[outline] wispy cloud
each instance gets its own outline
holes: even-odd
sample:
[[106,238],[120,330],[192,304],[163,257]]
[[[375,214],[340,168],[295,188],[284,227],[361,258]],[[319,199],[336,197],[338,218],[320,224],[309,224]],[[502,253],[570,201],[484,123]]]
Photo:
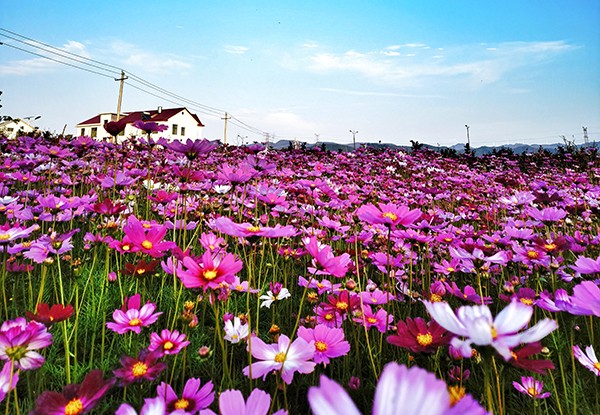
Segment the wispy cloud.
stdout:
[[563,41],[547,41],[545,42],[510,42],[491,45],[470,45],[458,47],[446,47],[433,49],[427,45],[419,43],[387,46],[381,50],[369,51],[350,50],[343,53],[329,53],[321,52],[305,56],[303,60],[305,69],[317,73],[354,73],[378,82],[395,85],[403,85],[409,82],[414,82],[433,77],[442,78],[454,78],[459,77],[489,83],[498,81],[511,71],[539,63],[549,61],[559,55],[573,50],[578,47]]
[[332,88],[328,88],[325,87],[321,88],[316,89],[325,92],[337,93],[350,95],[361,96],[368,96],[391,97],[416,98],[444,98],[444,96],[436,94],[409,94],[389,92],[360,91]]
[[[63,56],[72,56],[62,52],[72,53],[86,58],[90,58],[90,54],[87,50],[85,44],[75,41],[69,41],[52,54],[39,48],[40,45],[29,42],[30,46],[21,44],[15,45],[21,48],[47,57],[37,57],[29,59],[22,59],[10,61],[0,66],[0,75],[17,75],[22,76],[55,70],[63,65],[51,59],[63,61],[73,64],[77,64],[77,62],[67,59]],[[8,45],[11,42],[4,42]]]
[[118,60],[117,65],[133,71],[139,71],[144,73],[163,74],[171,72],[175,70],[186,70],[192,68],[193,65],[188,62],[182,57],[169,53],[163,53],[153,50],[146,50],[136,45],[122,41],[114,41],[109,43],[108,50],[98,52],[107,56],[112,60]]
[[225,47],[224,45],[224,50],[226,53],[235,54],[245,54],[249,49],[248,47],[236,45],[226,45]]

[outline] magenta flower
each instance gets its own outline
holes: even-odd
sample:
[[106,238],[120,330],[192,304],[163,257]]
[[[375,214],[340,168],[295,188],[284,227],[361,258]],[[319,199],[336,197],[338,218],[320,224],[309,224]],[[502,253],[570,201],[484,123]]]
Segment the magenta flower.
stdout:
[[313,361],[318,364],[319,363],[329,364],[331,358],[343,356],[349,352],[350,348],[349,342],[344,339],[344,331],[340,328],[331,328],[325,325],[319,324],[314,329],[303,327],[298,327],[298,336],[308,342],[314,341],[315,351]]
[[[219,397],[219,405],[220,415],[267,415],[270,408],[271,398],[269,394],[259,389],[253,389],[245,402],[242,393],[238,390],[227,390],[222,392]],[[208,409],[199,411],[199,415],[217,415],[214,411]],[[273,413],[273,415],[287,415],[287,411],[283,409]]]
[[597,376],[600,376],[600,364],[593,348],[591,345],[585,348],[585,355],[579,346],[576,345],[572,348],[574,356],[582,365],[593,373]]
[[543,399],[551,396],[551,393],[549,392],[542,393],[543,387],[543,382],[536,380],[532,377],[521,377],[521,384],[513,380],[513,385],[516,390],[535,399]]
[[594,260],[595,259],[584,257],[578,257],[573,266],[571,266],[572,269],[580,274],[591,274],[600,273],[600,256]]
[[161,257],[169,250],[176,247],[175,243],[168,241],[162,241],[168,230],[166,226],[162,225],[154,226],[150,226],[148,230],[144,226],[133,214],[128,219],[127,224],[122,228],[128,240],[133,246],[135,251],[140,251],[156,258]]
[[387,311],[382,308],[378,309],[375,313],[369,305],[364,304],[362,307],[361,312],[359,317],[354,318],[354,321],[361,323],[368,329],[372,327],[376,327],[382,334],[388,331],[393,320],[393,315],[389,314]]
[[28,323],[24,317],[19,317],[13,320],[5,321],[0,328],[0,360],[12,361],[16,369],[29,370],[37,369],[42,366],[45,360],[44,357],[36,351],[52,344],[52,336],[44,325],[35,321],[29,321]]
[[[391,361],[384,368],[376,388],[372,413],[374,415],[388,415],[393,414],[414,415],[485,415],[490,414],[470,395],[464,395],[457,402],[452,399],[444,381],[436,378],[434,374],[416,366],[409,368]],[[339,384],[322,374],[320,380],[320,386],[310,388],[308,394],[309,404],[314,415],[361,415],[349,395]]]
[[568,310],[571,314],[582,315],[593,315],[600,318],[600,289],[593,281],[584,281],[574,287],[573,288],[573,294],[571,297],[571,302],[573,306],[573,310]]
[[414,353],[424,352],[429,353],[433,353],[441,346],[447,345],[450,341],[450,337],[447,331],[434,321],[427,322],[423,319],[419,317],[413,319],[408,317],[405,322],[400,320],[397,324],[397,333],[386,338],[387,342],[401,348],[405,348]]
[[139,353],[137,358],[135,358],[125,355],[120,359],[121,367],[113,371],[114,376],[120,379],[123,387],[136,382],[141,382],[145,380],[150,381],[156,380],[167,367],[166,363],[156,361],[162,356],[160,351],[151,352],[146,349],[142,349]]
[[246,223],[237,224],[227,217],[219,217],[214,222],[214,228],[225,234],[232,236],[244,238],[249,237],[265,237],[269,238],[290,237],[297,235],[298,232],[293,225],[283,226],[278,224],[273,227],[261,227]]
[[47,391],[41,394],[37,399],[33,410],[29,415],[77,415],[86,413],[93,409],[115,383],[115,378],[104,380],[102,371],[98,369],[88,373],[81,384],[72,384],[65,387],[62,393],[51,391]]
[[8,393],[13,390],[16,386],[19,379],[19,372],[11,373],[12,366],[12,362],[5,362],[3,367],[0,373],[0,402],[2,402]]
[[173,355],[178,354],[181,350],[189,345],[191,342],[186,340],[186,334],[176,330],[172,331],[165,329],[161,331],[160,335],[156,333],[152,333],[150,339],[149,351],[159,350],[165,355]]
[[533,313],[533,308],[518,301],[513,300],[510,304],[501,311],[494,320],[488,307],[484,305],[476,306],[464,306],[459,308],[457,315],[446,302],[432,303],[424,300],[425,306],[433,319],[441,326],[453,334],[463,337],[463,341],[456,336],[451,342],[452,346],[460,350],[463,357],[470,357],[472,352],[471,343],[481,346],[490,345],[496,349],[507,362],[512,357],[511,349],[522,343],[532,343],[540,340],[558,327],[556,321],[548,319],[541,320],[537,324],[523,332],[518,332],[529,323]]
[[176,140],[168,144],[168,147],[172,150],[176,152],[184,154],[190,161],[196,159],[198,155],[208,153],[213,150],[218,146],[218,141],[211,142],[206,139],[200,140],[192,140],[188,138],[185,143]]
[[555,222],[561,220],[567,216],[567,212],[564,210],[559,208],[551,207],[540,209],[531,207],[526,210],[526,212],[529,216],[534,219],[541,222]]
[[134,122],[133,126],[149,134],[156,132],[160,132],[164,131],[168,129],[168,126],[163,124],[159,124],[155,122],[145,122],[142,120],[136,120],[138,121]]
[[222,283],[230,283],[234,282],[235,274],[241,270],[243,266],[242,261],[236,259],[234,255],[229,253],[222,255],[217,254],[214,258],[210,251],[207,251],[202,255],[200,264],[189,256],[183,257],[183,264],[185,268],[181,270],[176,274],[186,288],[198,288],[202,287],[205,291],[209,288],[214,289],[219,288]]
[[188,415],[196,414],[197,412],[206,408],[213,402],[214,398],[213,383],[210,381],[203,385],[201,384],[201,380],[196,378],[191,378],[186,381],[181,398],[179,398],[170,385],[163,381],[157,388],[157,395],[165,401],[167,413],[175,413],[179,415]]
[[113,312],[113,318],[114,322],[105,323],[108,328],[119,334],[123,334],[128,331],[132,331],[138,334],[141,332],[141,328],[148,326],[154,323],[163,312],[154,313],[156,308],[156,304],[148,302],[140,308],[140,294],[136,294],[129,299],[125,299],[122,309],[118,309]]
[[360,219],[370,224],[383,224],[394,229],[399,225],[408,226],[412,224],[421,217],[422,213],[419,209],[410,210],[407,206],[398,206],[392,203],[379,203],[377,207],[371,204],[364,205],[357,209],[356,213],[359,218]]
[[[341,278],[345,276],[352,262],[349,254],[345,253],[336,257],[333,253],[331,247],[322,244],[314,237],[306,238],[303,241],[309,254],[313,257],[313,267],[308,268],[309,272],[319,275],[332,275],[336,277]],[[317,270],[318,266],[320,266],[322,270]]]
[[279,336],[278,343],[268,345],[257,337],[248,340],[251,345],[251,350],[252,356],[260,361],[251,364],[243,369],[243,374],[254,379],[262,376],[264,380],[269,373],[275,371],[280,373],[282,378],[287,384],[291,384],[295,371],[303,374],[312,373],[316,365],[311,360],[315,353],[315,345],[313,341],[308,342],[301,338],[297,338],[292,344],[287,336],[283,334]]

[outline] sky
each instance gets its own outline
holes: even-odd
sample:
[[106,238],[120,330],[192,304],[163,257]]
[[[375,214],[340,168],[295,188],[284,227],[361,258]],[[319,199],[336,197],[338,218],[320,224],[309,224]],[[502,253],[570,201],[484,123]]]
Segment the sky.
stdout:
[[[267,132],[271,140],[294,139],[311,143],[329,141],[350,145],[355,131],[356,142],[379,142],[409,145],[411,139],[422,143],[448,145],[466,142],[467,129],[472,147],[518,143],[556,143],[564,138],[582,144],[584,125],[591,141],[600,141],[600,0],[531,0],[477,1],[473,0],[371,1],[231,1],[63,1],[1,0],[0,37],[0,114],[18,118],[42,116],[33,123],[44,130],[74,134],[76,124],[102,112],[117,112],[119,67],[126,73],[122,104],[123,112],[186,106],[205,123],[204,138],[224,139],[225,112],[234,117],[227,122],[227,143],[264,141]],[[89,59],[85,65],[42,50],[50,46]],[[49,60],[42,55],[89,69],[88,71]]]

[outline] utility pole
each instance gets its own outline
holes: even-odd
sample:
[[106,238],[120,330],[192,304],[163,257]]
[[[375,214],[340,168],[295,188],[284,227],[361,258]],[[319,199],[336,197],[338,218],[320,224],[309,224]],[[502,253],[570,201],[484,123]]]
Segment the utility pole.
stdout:
[[470,148],[470,138],[469,131],[470,127],[467,125],[465,125],[466,128],[467,142],[468,147]]
[[121,77],[119,78],[115,78],[114,77],[115,81],[120,81],[117,110],[117,117],[116,121],[119,121],[120,119],[123,90],[124,80],[128,79],[128,78],[123,70],[121,70]]
[[225,117],[220,119],[224,120],[224,145],[227,146],[227,124],[229,119],[231,119],[231,115],[230,117],[226,111],[225,113]]
[[320,134],[316,133],[314,134],[316,138],[316,142],[317,146],[319,144],[319,140]]
[[351,132],[353,136],[353,147],[355,151],[356,149],[356,142],[355,137],[358,132],[357,130],[349,130],[350,134]]
[[583,133],[584,143],[585,145],[589,144],[588,129],[588,128],[584,126],[583,129]]

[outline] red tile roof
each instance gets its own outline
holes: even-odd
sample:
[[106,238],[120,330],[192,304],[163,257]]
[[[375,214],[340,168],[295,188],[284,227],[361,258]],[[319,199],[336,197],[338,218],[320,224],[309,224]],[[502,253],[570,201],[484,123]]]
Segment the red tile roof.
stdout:
[[[204,126],[197,115],[190,112],[184,106],[179,108],[164,109],[159,113],[157,109],[144,111],[138,111],[129,113],[124,117],[119,120],[121,123],[130,124],[142,119],[143,114],[148,114],[150,118],[144,121],[165,122],[181,111],[187,111],[197,123],[199,127],[204,127]],[[77,125],[100,124],[100,114],[85,121]]]

